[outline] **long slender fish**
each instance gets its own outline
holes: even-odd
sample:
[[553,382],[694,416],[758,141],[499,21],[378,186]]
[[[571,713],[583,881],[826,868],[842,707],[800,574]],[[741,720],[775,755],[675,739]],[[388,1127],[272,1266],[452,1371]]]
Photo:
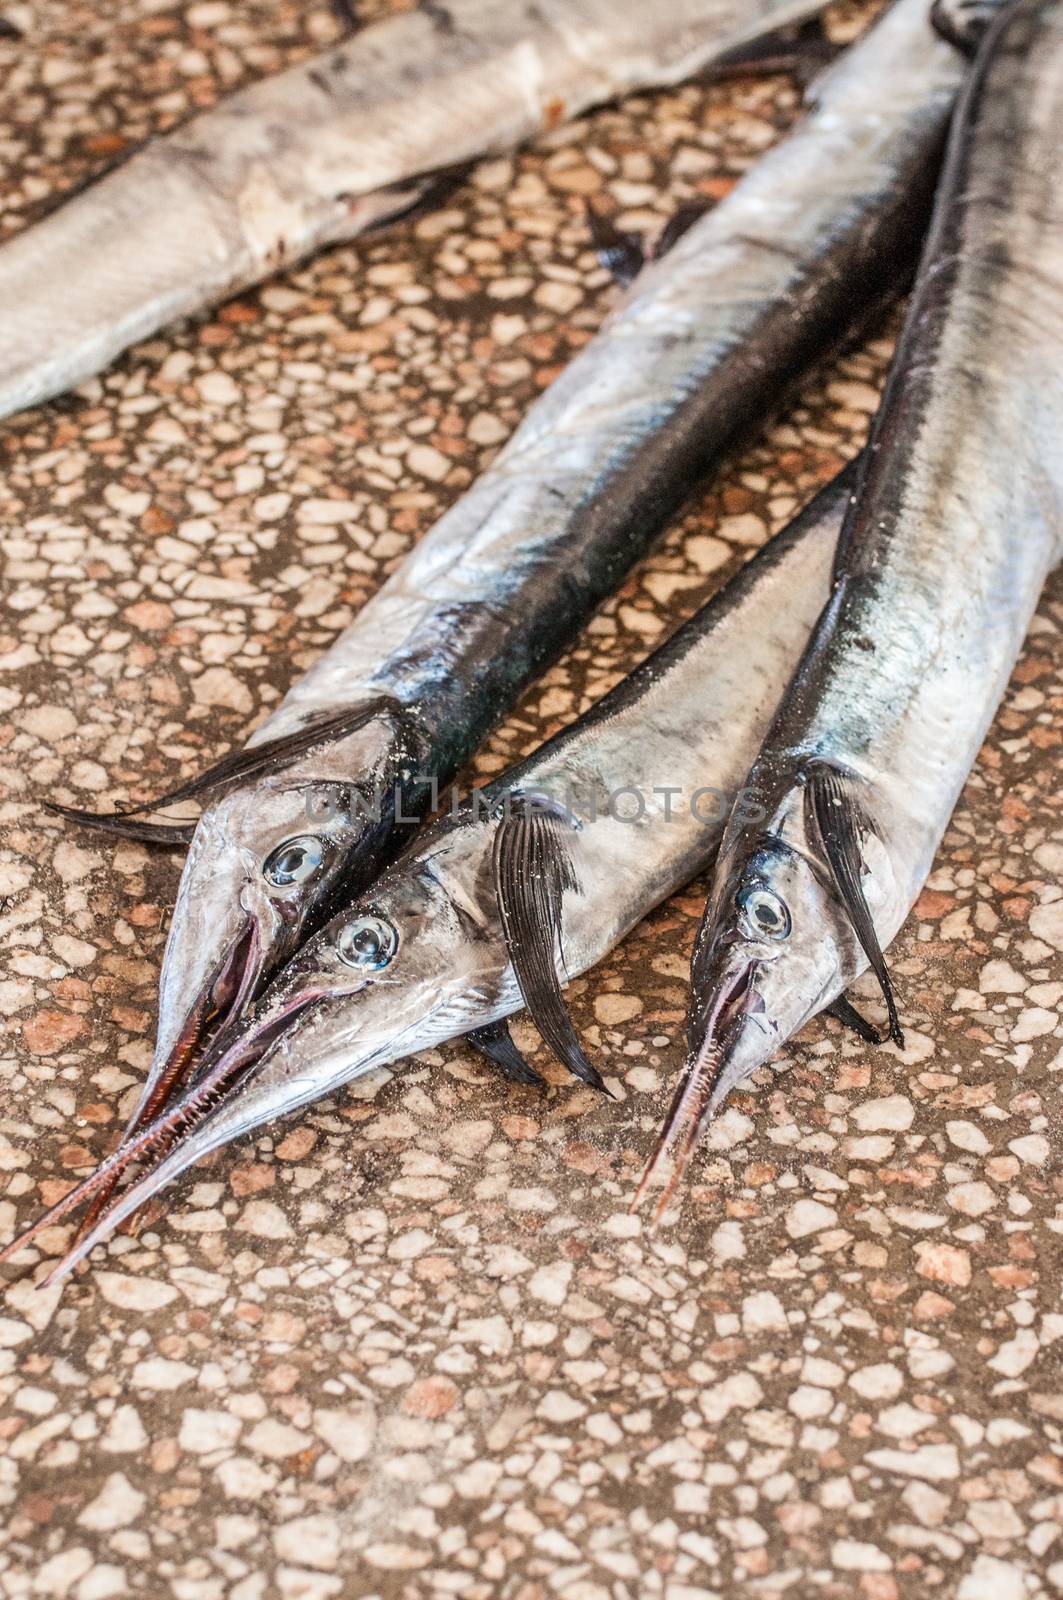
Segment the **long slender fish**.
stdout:
[[642,88],[678,82],[745,42],[821,9],[824,0],[661,0],[649,11],[636,0],[448,0],[422,5],[362,30],[321,56],[240,92],[144,148],[0,249],[0,416],[40,402],[97,373],[130,345],[172,321],[247,287],[326,245],[350,239],[404,212],[425,195],[439,169],[512,147],[594,105]]
[[562,997],[562,981],[591,967],[659,902],[705,867],[718,843],[731,789],[745,771],[828,592],[832,556],[853,476],[849,468],[662,648],[572,727],[422,834],[369,891],[308,943],[282,973],[235,1044],[202,1073],[194,1088],[7,1249],[11,1254],[46,1222],[54,1223],[82,1199],[107,1193],[132,1161],[150,1166],[91,1227],[59,1270],[67,1270],[110,1228],[205,1152],[389,1062],[475,1029],[488,1053],[512,1076],[535,1079],[505,1030],[503,1019],[526,1002],[547,1040],[570,1065],[581,1049]]
[[[810,115],[636,283],[628,301],[535,406],[489,471],[435,526],[347,630],[240,752],[163,800],[218,794],[195,829],[164,957],[157,1048],[137,1117],[154,1116],[201,1046],[234,1023],[274,970],[394,853],[398,814],[416,818],[432,798],[428,774],[445,785],[525,686],[546,666],[637,558],[691,488],[873,304],[904,286],[918,252],[951,109],[966,66],[959,52],[931,32],[924,0],[902,0],[827,74]],[[329,801],[350,782],[390,801],[357,812]],[[119,817],[109,824],[151,838],[153,826]]]
[[667,1200],[706,1122],[734,1086],[870,966],[882,987],[891,1038],[903,1042],[897,1006],[883,953],[916,899],[1011,672],[1047,573],[1063,552],[1063,206],[1058,157],[1063,117],[1063,3],[1059,0],[1016,0],[987,33],[957,121],[915,293],[867,454],[867,469],[841,535],[832,595],[747,782],[767,823],[731,820],[694,954],[688,1064],[646,1181],[664,1179]]

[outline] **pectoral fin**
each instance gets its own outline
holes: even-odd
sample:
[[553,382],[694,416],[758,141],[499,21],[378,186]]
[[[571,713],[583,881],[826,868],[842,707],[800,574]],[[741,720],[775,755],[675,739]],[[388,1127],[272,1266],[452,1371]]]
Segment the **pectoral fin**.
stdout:
[[674,212],[662,230],[654,250],[654,259],[659,260],[668,253],[693,225],[714,208],[716,202],[708,197],[684,203]]
[[312,719],[293,732],[230,752],[198,776],[149,801],[111,813],[101,813],[45,802],[53,812],[79,824],[150,842],[186,845],[191,839],[195,824],[151,824],[139,821],[127,826],[126,819],[140,818],[147,812],[189,800],[197,800],[266,773],[282,770],[317,746],[345,738],[380,715],[390,716],[402,723],[407,713],[391,697],[381,696],[355,707],[347,707],[337,713]]
[[503,1072],[510,1080],[524,1084],[542,1086],[546,1081],[527,1061],[514,1042],[510,1033],[507,1020],[499,1021],[471,1031],[464,1036],[469,1043]]
[[646,258],[644,243],[639,235],[619,229],[613,221],[588,202],[586,210],[588,222],[598,259],[621,287],[628,287],[642,269]]
[[875,830],[856,792],[854,780],[825,763],[818,763],[811,769],[806,782],[806,803],[812,832],[832,876],[835,890],[882,991],[889,1019],[889,1037],[903,1050],[904,1041],[889,973],[862,887],[863,866],[862,840]]
[[864,1041],[871,1044],[881,1044],[883,1040],[877,1029],[862,1016],[844,996],[840,996],[826,1008],[827,1014],[833,1016],[843,1025],[855,1033]]
[[193,820],[187,823],[151,823],[130,816],[126,813],[102,814],[88,812],[49,801],[42,801],[44,808],[52,814],[72,822],[128,840],[173,847],[187,846],[191,841],[197,825]]
[[562,954],[562,911],[565,891],[580,891],[566,836],[570,826],[557,812],[532,799],[513,796],[497,829],[493,861],[496,897],[505,942],[524,1001],[546,1043],[574,1075],[604,1092],[604,1082],[584,1051],[563,996],[557,970],[557,955]]

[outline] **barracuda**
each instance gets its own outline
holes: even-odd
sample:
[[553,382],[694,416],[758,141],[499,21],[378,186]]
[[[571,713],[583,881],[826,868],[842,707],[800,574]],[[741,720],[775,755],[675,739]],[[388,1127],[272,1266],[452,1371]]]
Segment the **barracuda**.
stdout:
[[[741,778],[827,593],[832,555],[853,476],[848,470],[661,649],[571,728],[470,800],[456,815],[426,829],[401,858],[298,953],[227,1047],[216,1047],[193,1086],[8,1249],[8,1255],[85,1199],[107,1199],[59,1270],[66,1271],[105,1233],[205,1152],[326,1094],[382,1064],[475,1030],[476,1043],[510,1075],[530,1082],[537,1076],[517,1052],[503,1019],[526,1003],[545,1038],[571,1071],[596,1078],[563,1000],[562,983],[593,965],[660,901],[708,865],[727,815],[722,799]],[[134,1165],[143,1169],[112,1202],[112,1188]]]
[[661,0],[650,10],[635,0],[450,0],[420,6],[363,29],[325,54],[222,100],[217,106],[140,149],[0,249],[0,416],[31,406],[99,372],[123,350],[173,321],[260,281],[324,246],[364,234],[426,200],[440,171],[507,149],[599,103],[642,88],[678,82],[758,36],[818,11],[824,0]]
[[[487,473],[438,523],[244,749],[164,799],[207,796],[211,801],[193,835],[164,958],[156,1054],[133,1125],[157,1115],[205,1048],[231,1033],[274,971],[396,852],[397,809],[416,818],[431,800],[426,773],[445,785],[527,684],[539,674],[640,555],[697,482],[780,403],[796,380],[852,330],[855,321],[907,284],[926,223],[949,115],[966,67],[960,53],[930,30],[924,0],[902,0],[824,76],[808,116],[660,260],[639,275],[625,304],[536,405]],[[390,796],[377,815],[327,803],[352,785],[364,796]],[[182,833],[127,817],[103,819],[114,831],[170,839]]]
[[1059,134],[1063,123],[1063,4],[1058,0],[1015,0],[988,29],[959,111],[916,288],[866,456],[866,468],[841,534],[832,594],[746,783],[767,822],[730,821],[693,959],[688,1063],[641,1193],[663,1183],[658,1210],[666,1203],[707,1121],[733,1088],[870,966],[882,988],[889,1037],[903,1043],[898,1006],[883,953],[923,887],[946,826],[1007,683],[1045,579],[1063,551],[1063,205],[1058,173]]

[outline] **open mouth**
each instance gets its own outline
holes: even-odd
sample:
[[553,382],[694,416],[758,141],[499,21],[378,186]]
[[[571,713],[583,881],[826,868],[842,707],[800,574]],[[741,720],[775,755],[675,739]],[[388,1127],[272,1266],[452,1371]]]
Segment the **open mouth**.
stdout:
[[652,1218],[657,1224],[668,1206],[685,1171],[713,1105],[720,1068],[737,1029],[748,1014],[764,1006],[753,984],[756,964],[748,961],[720,989],[709,1017],[702,1045],[687,1065],[677,1089],[656,1146],[644,1170],[630,1209],[639,1210],[650,1188],[660,1183],[663,1187]]
[[[261,986],[263,967],[257,923],[249,917],[227,950],[213,976],[190,1011],[161,1075],[126,1127],[119,1150],[123,1150],[133,1134],[159,1116],[170,1103],[178,1086],[194,1076],[194,1064],[209,1046],[220,1046]],[[118,1183],[118,1175],[98,1191],[79,1229],[78,1238],[91,1232],[106,1209]],[[131,1223],[128,1231],[136,1232],[135,1224]]]

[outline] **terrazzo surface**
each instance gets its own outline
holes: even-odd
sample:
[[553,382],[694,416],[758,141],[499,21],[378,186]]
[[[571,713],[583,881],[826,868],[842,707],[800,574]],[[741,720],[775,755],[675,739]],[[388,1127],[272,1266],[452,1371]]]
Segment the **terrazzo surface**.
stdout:
[[[1036,1600],[1063,1592],[1063,1402],[1059,1145],[1063,923],[1060,739],[1063,585],[1053,580],[928,885],[892,953],[908,1025],[908,1049],[869,1048],[821,1021],[730,1103],[675,1213],[652,1235],[627,1210],[678,1067],[688,954],[701,902],[697,885],[662,909],[570,993],[616,1099],[608,1104],[552,1067],[528,1024],[516,1034],[550,1081],[546,1093],[505,1086],[460,1045],[424,1055],[212,1158],[156,1202],[142,1236],[114,1238],[64,1290],[35,1290],[66,1228],[5,1272],[0,1311],[0,1596],[461,1600],[702,1600],[763,1595]],[[107,1152],[150,1054],[158,967],[180,857],[67,830],[40,808],[46,797],[89,803],[150,794],[239,742],[497,449],[533,398],[600,323],[616,296],[589,250],[582,206],[590,195],[652,232],[681,200],[720,193],[797,114],[794,89],[779,78],[647,96],[592,115],[512,158],[484,162],[440,211],[318,260],[135,350],[76,395],[0,425],[3,974],[0,978],[0,1239]],[[25,38],[0,41],[2,227],[9,232],[124,146],[338,36],[324,6],[220,0],[36,0],[1,8]],[[710,488],[487,745],[475,771],[493,774],[587,706],[702,600],[862,442],[888,354],[888,327],[839,362]],[[850,33],[867,9],[834,9],[832,27]]]

